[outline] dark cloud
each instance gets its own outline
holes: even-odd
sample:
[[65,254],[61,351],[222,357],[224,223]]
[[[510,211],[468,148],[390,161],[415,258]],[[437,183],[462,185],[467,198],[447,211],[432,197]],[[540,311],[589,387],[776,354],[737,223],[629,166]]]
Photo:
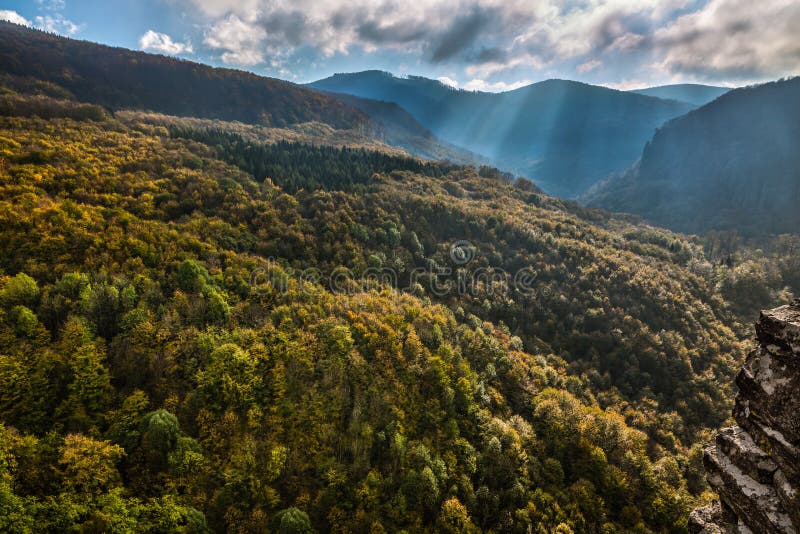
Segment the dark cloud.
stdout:
[[[361,53],[373,59],[407,56],[434,66],[463,67],[465,74],[485,81],[513,71],[531,77],[530,70],[557,72],[602,61],[605,72],[619,72],[624,76],[672,78],[687,74],[695,78],[757,78],[774,77],[800,71],[800,41],[796,36],[800,21],[800,2],[785,0],[703,0],[597,0],[422,0],[412,5],[400,0],[188,0],[214,20],[207,29],[204,42],[210,49],[222,51],[222,61],[251,66],[270,58],[271,65],[296,61],[296,55],[326,61],[339,55],[352,57]],[[447,74],[456,78],[456,69]]]
[[268,17],[265,17],[259,21],[262,28],[266,31],[268,36],[273,40],[277,37],[285,40],[287,44],[294,46],[300,46],[304,41],[305,37],[310,29],[306,16],[302,13],[298,11],[280,11],[271,13]]
[[476,40],[481,32],[491,25],[497,14],[492,10],[481,9],[476,7],[468,15],[455,18],[448,29],[439,36],[431,54],[431,62],[438,63],[449,60],[461,54],[470,48]]
[[620,37],[628,34],[647,35],[651,32],[650,24],[646,20],[641,14],[628,14],[617,12],[608,15],[598,22],[590,34],[590,40],[592,44],[592,48],[597,51],[604,51],[609,49],[616,43]]
[[507,50],[497,47],[490,47],[488,48],[483,48],[474,56],[470,58],[471,62],[480,64],[493,62],[498,63],[504,63],[508,61],[509,55]]
[[378,45],[395,44],[404,44],[424,39],[426,35],[430,32],[429,28],[415,24],[409,21],[403,21],[388,25],[382,25],[379,20],[374,19],[363,22],[357,26],[356,31],[359,38],[369,43]]

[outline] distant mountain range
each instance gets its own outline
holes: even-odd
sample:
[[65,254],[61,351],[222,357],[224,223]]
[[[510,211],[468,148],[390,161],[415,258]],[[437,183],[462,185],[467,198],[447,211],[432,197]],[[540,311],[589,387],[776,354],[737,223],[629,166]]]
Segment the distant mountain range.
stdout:
[[410,113],[417,121],[444,141],[482,155],[494,162],[532,179],[548,193],[564,197],[577,196],[611,173],[622,171],[634,162],[655,130],[666,121],[690,111],[695,105],[565,80],[549,80],[504,93],[473,92],[456,89],[434,80],[413,76],[402,78],[380,71],[367,71],[359,73],[340,74],[309,84],[315,89],[396,103]]
[[702,106],[729,92],[732,88],[695,84],[676,84],[670,85],[659,86],[630,91],[638,94],[683,102],[696,106]]
[[669,123],[659,130],[644,150],[640,162],[626,172],[599,185],[585,197],[588,205],[639,214],[654,223],[684,232],[698,233],[713,229],[735,229],[746,235],[796,233],[800,228],[800,89],[800,77],[757,86],[732,90],[709,104]]

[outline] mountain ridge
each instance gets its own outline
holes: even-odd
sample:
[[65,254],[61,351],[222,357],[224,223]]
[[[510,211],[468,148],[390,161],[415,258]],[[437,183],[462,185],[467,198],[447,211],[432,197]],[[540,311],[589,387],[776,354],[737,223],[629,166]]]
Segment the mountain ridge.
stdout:
[[700,233],[712,230],[736,230],[745,235],[754,236],[795,232],[800,225],[800,216],[794,208],[800,200],[800,161],[795,148],[800,142],[800,77],[731,90],[710,103],[664,125],[643,150],[640,161],[625,172],[611,177],[591,190],[583,200],[590,206],[638,214],[653,223],[687,233]]
[[571,198],[582,193],[594,183],[612,172],[623,170],[633,163],[653,131],[665,121],[688,112],[694,106],[567,80],[548,80],[503,93],[472,92],[456,89],[438,81],[416,76],[400,78],[383,71],[366,71],[362,73],[341,73],[307,85],[316,89],[397,103],[442,140],[506,164],[515,172],[532,180],[549,193]]
[[731,88],[727,87],[713,86],[700,84],[687,83],[683,84],[673,84],[649,87],[630,91],[631,92],[664,99],[668,99],[685,102],[693,105],[699,107],[712,101],[731,90]]
[[176,115],[240,121],[281,126],[302,122],[319,121],[340,128],[360,128],[368,118],[357,109],[330,97],[286,81],[261,76],[245,71],[216,67],[174,58],[63,37],[0,20],[0,70],[7,75],[31,78],[52,83],[67,90],[77,99],[115,109],[142,109]]

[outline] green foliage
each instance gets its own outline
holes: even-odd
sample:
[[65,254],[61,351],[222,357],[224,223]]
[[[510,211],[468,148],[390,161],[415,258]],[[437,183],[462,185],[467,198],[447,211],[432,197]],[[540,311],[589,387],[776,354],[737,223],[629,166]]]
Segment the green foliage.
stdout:
[[39,296],[39,288],[35,280],[26,274],[21,272],[6,282],[2,290],[2,301],[7,306],[13,306],[17,305],[28,306],[35,306]]
[[[696,446],[727,415],[733,392],[725,387],[742,350],[716,280],[691,270],[708,260],[699,241],[618,220],[541,195],[533,204],[529,192],[485,170],[427,165],[356,150],[314,148],[309,144],[273,144],[262,153],[299,172],[300,182],[263,182],[222,158],[225,149],[170,134],[142,114],[97,121],[0,116],[0,138],[12,139],[0,170],[0,235],[3,308],[0,313],[0,470],[0,528],[47,531],[351,531],[665,532],[685,529],[686,512],[705,490]],[[395,269],[398,285],[411,285],[412,269],[451,265],[450,244],[468,238],[476,253],[468,268],[533,269],[537,274],[534,292],[491,291],[484,285],[467,292],[437,295],[422,276],[413,292],[344,277],[352,292],[337,292],[324,277],[343,267],[355,273],[370,266]]]
[[305,512],[293,507],[282,511],[277,514],[278,526],[277,532],[281,534],[311,534],[315,532],[308,516]]
[[[217,129],[200,130],[172,125],[169,133],[174,137],[187,138],[215,147],[218,157],[242,169],[258,181],[269,179],[284,190],[295,192],[300,189],[335,189],[350,188],[355,185],[369,183],[375,174],[405,170],[432,177],[440,177],[455,167],[442,163],[432,163],[413,158],[392,155],[381,152],[345,147],[320,146],[282,141],[272,144],[251,143],[246,141],[241,135]],[[395,245],[399,240],[399,233],[395,227],[393,238]]]
[[199,293],[205,286],[208,275],[202,267],[198,265],[195,261],[187,259],[180,263],[177,269],[176,276],[176,281],[179,288],[184,291],[192,293]]

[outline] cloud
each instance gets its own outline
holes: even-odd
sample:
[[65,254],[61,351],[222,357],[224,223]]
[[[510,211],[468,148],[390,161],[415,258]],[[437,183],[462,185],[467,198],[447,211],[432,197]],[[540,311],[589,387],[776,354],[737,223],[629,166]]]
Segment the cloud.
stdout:
[[602,85],[611,89],[614,89],[622,91],[628,91],[646,88],[651,86],[654,84],[638,79],[625,79],[620,82],[606,83],[602,84]]
[[71,21],[66,19],[60,14],[53,15],[35,16],[35,26],[40,29],[45,31],[62,35],[72,36],[83,30],[83,25],[76,24]]
[[438,81],[446,85],[456,88],[458,88],[459,83],[455,80],[446,76],[442,76],[442,77],[437,78]]
[[473,79],[463,85],[463,89],[471,91],[496,92],[500,92],[511,91],[531,84],[531,80],[524,80],[508,83],[501,81],[492,83],[481,79]]
[[193,53],[193,48],[190,41],[182,42],[176,42],[167,34],[156,32],[152,30],[148,30],[139,38],[139,46],[141,50],[147,50],[160,52],[164,54],[174,56],[182,54],[189,54]]
[[8,10],[0,10],[0,20],[5,21],[11,22],[17,24],[28,26],[32,26],[31,22],[26,19],[20,15],[16,11]]
[[63,10],[66,6],[65,0],[36,0],[36,3],[43,9],[53,11],[58,11]]
[[219,21],[208,30],[204,39],[204,44],[212,49],[223,51],[221,58],[224,63],[242,66],[253,66],[264,62],[263,43],[267,36],[266,30],[257,24],[249,23],[241,19],[236,14],[231,14],[226,18]]
[[579,65],[580,72],[599,72],[597,61],[602,61],[604,74],[625,71],[621,76],[631,78],[688,76],[693,78],[756,77],[776,77],[800,71],[800,39],[794,37],[800,24],[800,4],[795,0],[650,0],[430,0],[417,0],[412,9],[404,0],[172,0],[186,4],[205,30],[204,46],[218,53],[223,62],[242,66],[308,64],[338,56],[375,54],[377,58],[411,56],[429,66],[448,65],[448,72],[459,66],[467,77],[476,80],[496,79],[501,74],[512,79],[552,73],[566,74]]
[[631,32],[627,32],[617,37],[609,46],[610,50],[617,50],[626,52],[637,49],[644,44],[647,40],[646,36]]
[[795,0],[761,0],[757,3],[747,0],[710,0],[701,10],[687,14],[655,32],[654,37],[654,46],[660,53],[659,68],[670,74],[690,75],[703,79],[739,79],[744,80],[772,78],[800,72],[800,40],[797,35],[800,24],[800,4]]
[[597,59],[593,59],[588,61],[577,66],[576,69],[579,73],[585,73],[590,72],[602,66],[603,62]]
[[489,24],[493,15],[486,11],[476,7],[467,16],[455,17],[449,27],[437,37],[431,56],[431,60],[436,63],[448,60],[469,49],[478,37],[481,31]]

